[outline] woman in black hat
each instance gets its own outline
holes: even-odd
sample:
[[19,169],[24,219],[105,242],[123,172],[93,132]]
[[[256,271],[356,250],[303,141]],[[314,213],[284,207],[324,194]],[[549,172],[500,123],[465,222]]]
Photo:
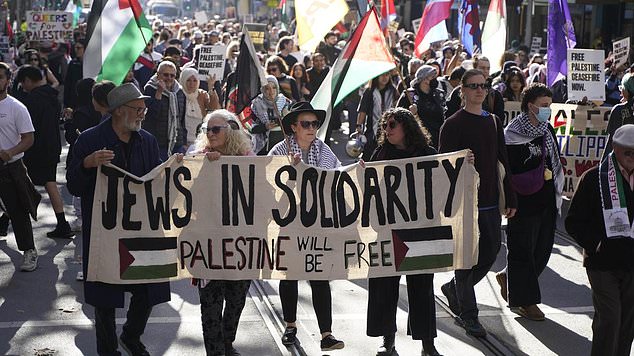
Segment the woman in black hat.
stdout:
[[[303,161],[308,165],[325,169],[331,169],[339,167],[341,163],[328,146],[322,141],[316,137],[317,131],[325,118],[326,112],[322,110],[316,110],[307,102],[299,102],[294,104],[282,120],[282,125],[287,139],[276,144],[267,155],[292,155],[295,162]],[[344,342],[336,339],[331,333],[332,315],[332,305],[329,281],[309,281],[312,291],[312,299],[319,326],[322,339],[320,345],[322,351],[334,350],[344,348]],[[297,331],[296,322],[296,315],[298,295],[298,282],[291,280],[280,280],[279,291],[286,328],[282,340],[283,344],[290,345],[295,344]]]

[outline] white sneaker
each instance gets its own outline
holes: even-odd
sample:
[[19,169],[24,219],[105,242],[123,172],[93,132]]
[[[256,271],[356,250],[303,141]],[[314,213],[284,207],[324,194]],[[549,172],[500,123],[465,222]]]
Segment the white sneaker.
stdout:
[[28,272],[34,271],[37,267],[37,265],[38,255],[35,249],[31,249],[24,252],[24,257],[23,262],[20,268],[22,272],[23,271]]
[[71,222],[70,225],[71,231],[76,232],[81,232],[82,230],[82,222],[81,218],[77,218]]

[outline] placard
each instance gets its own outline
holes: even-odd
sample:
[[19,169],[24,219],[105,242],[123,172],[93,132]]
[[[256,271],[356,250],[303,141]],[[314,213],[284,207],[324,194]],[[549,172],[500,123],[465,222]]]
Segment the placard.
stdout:
[[250,36],[256,50],[257,51],[265,51],[264,45],[264,41],[266,29],[266,25],[264,24],[245,23],[244,27],[246,28]]
[[586,96],[588,100],[605,101],[605,86],[604,63],[604,54],[603,50],[576,49],[567,49],[567,65],[568,69],[567,80],[567,84],[568,100],[581,100]]
[[542,47],[542,37],[532,37],[531,46],[531,53],[540,53],[540,51]]
[[9,36],[3,36],[5,35],[1,36],[0,37],[0,53],[4,59],[4,61],[8,62],[13,58],[9,58],[11,57],[11,53],[10,48],[11,48],[11,44]]
[[218,44],[216,45],[204,45],[199,47],[198,57],[197,61],[198,67],[199,80],[206,81],[208,76],[216,75],[216,80],[221,81],[223,80],[225,63],[226,49],[225,45]]
[[613,56],[615,68],[628,62],[630,49],[630,37],[628,37],[623,39],[613,42]]
[[335,170],[323,170],[300,163],[294,166],[287,157],[224,157],[212,162],[203,155],[187,157],[180,163],[172,158],[143,177],[134,177],[113,166],[101,166],[97,174],[93,207],[87,280],[119,284],[163,281],[173,278],[196,278],[232,280],[257,279],[327,280],[377,277],[436,272],[470,268],[477,262],[478,248],[477,172],[472,164],[466,162],[468,150],[429,156],[352,165]]
[[72,39],[73,31],[72,20],[73,22],[73,15],[71,12],[55,11],[27,11],[27,29],[26,33],[27,41],[33,42],[48,41],[56,42],[61,41],[69,41]]
[[412,20],[412,24],[413,30],[414,33],[418,33],[418,30],[420,26],[422,19],[423,18],[417,18],[419,19]]
[[199,26],[199,27],[203,27],[208,21],[208,17],[206,12],[204,11],[196,11],[194,14],[194,18]]

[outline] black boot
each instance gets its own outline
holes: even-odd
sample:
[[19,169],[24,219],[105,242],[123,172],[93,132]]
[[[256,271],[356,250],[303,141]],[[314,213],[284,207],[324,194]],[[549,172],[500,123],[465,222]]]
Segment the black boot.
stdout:
[[225,356],[240,356],[241,354],[233,347],[231,342],[225,342]]
[[434,345],[434,338],[429,338],[431,339],[423,339],[422,342],[423,350],[422,348],[421,356],[441,356],[436,349]]
[[383,344],[378,348],[376,356],[392,356],[395,351],[395,334],[390,334],[392,335],[387,335],[383,336]]
[[4,213],[0,216],[0,236],[7,236],[8,232],[8,228],[10,220],[8,214]]

